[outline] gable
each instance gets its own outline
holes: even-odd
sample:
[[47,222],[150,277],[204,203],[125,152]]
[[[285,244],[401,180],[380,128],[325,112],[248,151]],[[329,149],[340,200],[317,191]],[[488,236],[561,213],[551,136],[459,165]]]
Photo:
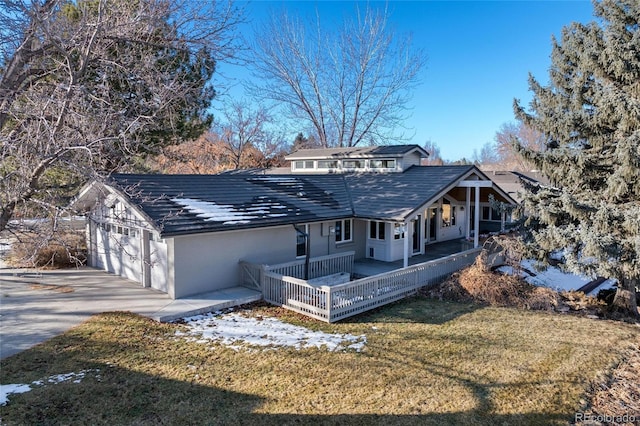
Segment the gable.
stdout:
[[361,174],[345,175],[353,202],[356,217],[371,219],[377,219],[395,221],[402,221],[419,207],[439,197],[444,192],[474,169],[474,166],[426,166],[422,167],[413,167],[402,173],[381,175],[377,174]]

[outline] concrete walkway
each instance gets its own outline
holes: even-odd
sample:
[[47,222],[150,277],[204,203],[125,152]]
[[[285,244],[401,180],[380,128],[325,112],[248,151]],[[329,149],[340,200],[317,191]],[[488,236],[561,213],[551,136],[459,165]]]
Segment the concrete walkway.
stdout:
[[164,293],[142,287],[135,282],[91,268],[43,271],[4,268],[0,264],[0,358],[7,357],[62,333],[86,320],[94,314],[111,311],[128,311],[160,321],[168,321],[260,300],[262,294],[258,291],[242,287],[236,287],[183,299],[173,300]]

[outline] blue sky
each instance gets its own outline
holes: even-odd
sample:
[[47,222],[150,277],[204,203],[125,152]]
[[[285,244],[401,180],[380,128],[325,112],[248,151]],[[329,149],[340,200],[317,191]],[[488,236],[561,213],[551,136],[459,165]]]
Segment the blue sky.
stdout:
[[[410,130],[406,133],[412,137],[409,142],[422,145],[429,139],[439,146],[443,157],[448,160],[471,158],[486,142],[491,142],[502,124],[514,120],[512,105],[514,97],[526,104],[532,99],[528,88],[528,72],[532,73],[540,82],[547,83],[550,62],[551,37],[554,33],[558,38],[562,28],[574,21],[587,22],[594,20],[592,3],[586,0],[513,1],[388,1],[390,24],[397,35],[412,34],[414,45],[426,52],[427,62],[421,76],[421,84],[414,94],[411,104],[413,112],[406,125]],[[257,25],[270,10],[285,8],[291,15],[294,11],[302,17],[311,17],[318,11],[321,23],[329,25],[355,13],[355,1],[319,1],[279,0],[244,3],[250,23],[244,30],[247,37],[252,25]],[[384,3],[372,1],[370,5],[374,7],[384,7]],[[225,65],[221,65],[221,71],[225,72]]]

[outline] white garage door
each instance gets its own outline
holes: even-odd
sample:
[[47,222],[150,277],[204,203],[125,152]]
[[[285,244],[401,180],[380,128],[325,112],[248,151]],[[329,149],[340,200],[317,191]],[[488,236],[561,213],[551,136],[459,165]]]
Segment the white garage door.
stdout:
[[115,274],[141,283],[143,279],[141,240],[141,234],[138,230],[116,225],[105,224],[97,227],[96,234],[96,259],[95,266]]

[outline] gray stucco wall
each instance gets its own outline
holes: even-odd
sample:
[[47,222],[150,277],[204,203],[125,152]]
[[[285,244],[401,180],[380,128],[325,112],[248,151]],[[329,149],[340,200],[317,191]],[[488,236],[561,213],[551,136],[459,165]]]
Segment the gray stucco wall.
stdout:
[[[296,232],[292,225],[287,226],[255,229],[251,230],[190,235],[167,238],[168,260],[168,292],[174,298],[179,298],[238,285],[240,281],[239,261],[244,260],[252,263],[269,264],[285,263],[296,260]],[[364,256],[366,222],[354,220],[353,227],[354,242],[336,244],[334,235],[324,235],[322,224],[316,223],[310,225],[311,245],[311,257],[356,250],[356,258]],[[327,222],[324,226],[333,226],[333,222]]]
[[328,235],[328,227],[335,227],[335,221],[331,222],[317,223],[310,225],[311,244],[311,256],[315,257],[351,251],[355,251],[355,258],[357,259],[365,257],[366,233],[366,223],[368,222],[354,219],[352,221],[352,241],[348,242],[340,242],[336,243],[335,239],[335,235]]
[[240,281],[238,261],[243,260],[255,263],[279,263],[294,260],[296,247],[295,231],[291,225],[286,227],[264,228],[245,231],[210,233],[173,237],[172,251],[174,264],[173,273],[175,298],[207,292],[238,285]]

